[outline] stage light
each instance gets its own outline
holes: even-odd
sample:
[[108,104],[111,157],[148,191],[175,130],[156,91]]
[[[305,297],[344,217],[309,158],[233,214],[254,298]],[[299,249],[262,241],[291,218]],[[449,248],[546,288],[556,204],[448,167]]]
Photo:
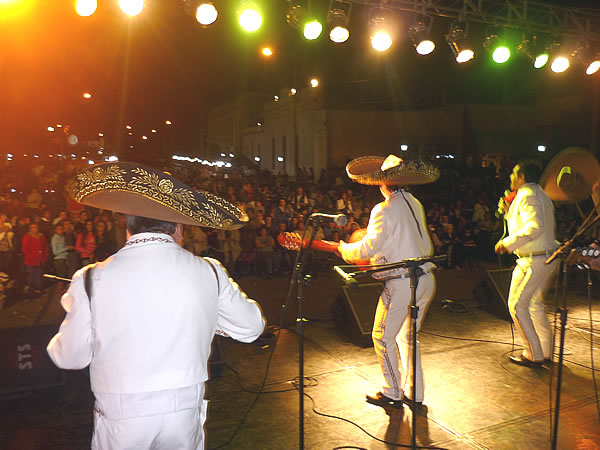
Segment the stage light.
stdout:
[[290,91],[289,90],[291,96],[292,96],[296,95],[297,91],[295,88],[291,88]]
[[50,126],[46,128],[48,129],[47,130],[50,132],[54,132],[55,130],[55,128]]
[[126,125],[125,128],[129,130],[131,130],[132,129],[131,125]]
[[172,122],[170,120],[166,120],[165,123],[167,125],[172,125]]
[[492,54],[492,58],[495,63],[501,64],[505,63],[510,58],[511,54],[510,50],[496,32],[492,32],[486,36],[483,46]]
[[319,80],[315,78],[314,78],[310,80],[311,87],[315,88],[319,86]]
[[547,53],[541,53],[535,58],[534,62],[533,67],[537,69],[543,68],[547,63],[549,59],[549,54]]
[[517,47],[516,51],[528,59],[533,62],[533,68],[539,69],[545,66],[549,59],[549,55],[547,51],[540,43],[536,35],[532,35],[530,36],[524,36],[521,42]]
[[199,5],[196,11],[196,19],[201,25],[206,26],[210,25],[216,21],[218,16],[218,12],[216,8],[212,2],[204,3]]
[[262,49],[261,53],[265,56],[271,56],[273,55],[273,51],[268,47],[266,47]]
[[547,148],[545,145],[538,145],[537,148],[538,152],[545,152]]
[[260,162],[261,160],[262,159],[258,156],[255,156],[254,159],[256,162]]
[[91,16],[96,11],[97,7],[97,0],[77,0],[75,7],[77,14],[83,17]]
[[327,16],[327,23],[330,29],[329,37],[332,42],[337,43],[343,43],[349,39],[349,31],[347,27],[352,6],[352,4],[348,1],[338,0],[336,1],[332,0]]
[[156,129],[152,129],[151,132],[153,133],[157,133],[157,130]]
[[103,137],[105,135],[103,133],[99,132],[98,135],[99,137]]
[[408,32],[410,36],[417,53],[420,55],[427,55],[433,52],[435,48],[435,43],[430,39],[428,30],[423,21],[419,19],[412,24],[409,28]]
[[285,159],[281,156],[278,156],[277,158],[278,162],[283,162],[284,160]]
[[377,8],[371,11],[371,17],[369,23],[370,28],[371,44],[372,48],[381,52],[388,50],[392,46],[393,42],[391,26],[392,18],[391,12],[384,8]]
[[565,71],[569,68],[570,65],[569,58],[565,56],[557,56],[553,61],[551,65],[551,70],[556,73],[561,73]]
[[322,25],[317,19],[312,19],[306,23],[304,27],[303,32],[304,37],[308,40],[316,40],[320,35],[322,31]]
[[142,138],[142,140],[146,140],[149,138],[145,135],[143,135]]
[[83,95],[83,98],[88,99],[92,98],[92,97],[91,93],[87,92],[86,91]]
[[408,149],[408,145],[404,144],[401,144],[400,147],[401,151],[407,151]]
[[245,30],[251,32],[257,31],[261,27],[262,23],[262,17],[258,10],[257,10],[255,6],[249,3],[245,3],[239,16],[239,22],[241,27]]
[[273,98],[274,101],[277,102],[279,101],[279,96],[275,95]]
[[291,4],[286,13],[286,22],[291,26],[296,29],[300,30],[302,28],[302,24],[305,22],[306,14],[306,9],[298,4]]
[[136,16],[140,14],[144,8],[144,4],[143,0],[119,0],[119,5],[122,11],[126,14],[130,16]]
[[456,61],[459,63],[464,63],[474,58],[474,52],[471,47],[466,44],[466,33],[465,28],[460,22],[455,22],[450,27],[449,32],[446,36],[446,40],[452,51]]
[[586,74],[588,75],[592,75],[596,73],[600,68],[600,55],[597,55],[594,59],[588,66],[586,70]]

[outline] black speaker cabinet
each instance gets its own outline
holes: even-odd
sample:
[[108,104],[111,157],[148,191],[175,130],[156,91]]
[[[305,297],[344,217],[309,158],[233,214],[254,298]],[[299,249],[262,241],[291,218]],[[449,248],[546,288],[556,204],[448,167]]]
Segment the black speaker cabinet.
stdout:
[[383,283],[367,283],[355,285],[354,287],[343,286],[334,305],[334,315],[336,324],[339,330],[354,344],[363,347],[368,347],[373,345],[371,335],[375,313],[379,297],[383,289]]
[[58,330],[58,325],[47,325],[21,328],[0,329],[0,393],[5,394],[58,386],[64,383],[62,371],[56,367],[47,354],[46,349],[47,344]]
[[209,365],[208,369],[209,373],[209,379],[214,379],[221,376],[225,363],[223,355],[222,347],[221,342],[222,337],[216,335],[213,340],[211,353],[209,359]]
[[513,268],[488,270],[487,269],[485,278],[475,287],[473,292],[480,308],[508,321],[512,320],[507,306],[510,285]]

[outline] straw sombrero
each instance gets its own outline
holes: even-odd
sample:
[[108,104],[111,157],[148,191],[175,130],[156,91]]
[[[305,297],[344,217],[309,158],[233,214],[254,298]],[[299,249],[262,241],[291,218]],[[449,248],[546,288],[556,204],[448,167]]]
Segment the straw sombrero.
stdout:
[[247,215],[233,204],[211,193],[197,191],[171,176],[155,169],[133,163],[118,162],[94,165],[80,173],[69,183],[67,190],[73,199],[85,205],[117,212],[189,225],[193,225],[225,230],[232,230],[244,226],[249,220]]
[[420,185],[435,182],[440,176],[439,169],[432,164],[422,161],[415,161],[405,162],[400,158],[391,154],[386,158],[379,156],[368,156],[356,158],[347,164],[346,169],[348,176],[354,181],[362,184],[373,185]]
[[577,147],[571,147],[562,151],[555,156],[548,165],[543,173],[539,183],[546,193],[553,201],[566,202],[577,202],[588,198],[592,192],[592,187],[596,182],[600,180],[600,165],[594,155],[583,148]]

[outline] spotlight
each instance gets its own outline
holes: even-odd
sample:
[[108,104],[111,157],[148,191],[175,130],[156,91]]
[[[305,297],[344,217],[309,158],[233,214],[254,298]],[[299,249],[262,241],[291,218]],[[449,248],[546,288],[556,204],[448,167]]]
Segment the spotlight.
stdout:
[[91,16],[96,11],[97,7],[97,0],[77,0],[75,7],[77,14],[83,17]]
[[503,64],[510,58],[511,54],[510,50],[508,47],[495,31],[486,36],[483,45],[492,55],[493,61],[499,64]]
[[586,70],[586,74],[588,75],[592,75],[596,73],[600,68],[600,54],[597,54],[589,64]]
[[315,78],[314,78],[310,80],[311,87],[315,88],[319,86],[319,80]]
[[541,45],[536,35],[532,35],[530,36],[524,36],[523,39],[517,48],[517,53],[521,54],[531,61],[533,61],[533,68],[539,69],[545,66],[549,59],[548,51]]
[[216,21],[218,16],[218,12],[216,8],[212,2],[204,3],[199,5],[196,11],[196,19],[201,25],[206,26],[210,25]]
[[272,56],[273,54],[273,53],[272,49],[268,47],[264,47],[261,52],[265,56]]
[[140,14],[144,8],[144,4],[143,0],[119,0],[119,5],[122,11],[126,14],[130,16],[136,16]]
[[460,22],[455,22],[450,27],[449,32],[446,36],[446,40],[454,55],[455,59],[458,63],[464,63],[474,58],[474,52],[470,46],[466,42],[466,33],[465,28]]
[[569,68],[570,64],[569,58],[568,57],[563,55],[564,56],[557,56],[553,61],[551,65],[551,70],[556,73],[561,73],[565,71]]
[[305,24],[303,32],[304,37],[308,40],[316,40],[320,36],[323,27],[321,23],[316,19],[312,19]]
[[291,26],[296,29],[300,29],[304,21],[306,16],[306,9],[298,4],[291,4],[286,14],[286,22]]
[[408,32],[412,40],[417,53],[420,55],[427,55],[433,52],[435,48],[435,43],[430,39],[429,32],[423,21],[419,19],[409,27]]
[[387,50],[392,46],[393,42],[391,26],[392,22],[392,16],[391,11],[384,8],[377,8],[372,11],[369,23],[370,27],[371,44],[373,49],[382,52]]
[[257,30],[261,27],[262,23],[262,17],[261,15],[254,5],[249,2],[243,2],[241,12],[239,16],[239,22],[241,27],[246,31],[253,32]]
[[342,0],[332,0],[330,6],[327,16],[327,23],[330,29],[329,37],[332,42],[337,43],[343,43],[349,39],[349,31],[347,27],[352,6],[350,2]]

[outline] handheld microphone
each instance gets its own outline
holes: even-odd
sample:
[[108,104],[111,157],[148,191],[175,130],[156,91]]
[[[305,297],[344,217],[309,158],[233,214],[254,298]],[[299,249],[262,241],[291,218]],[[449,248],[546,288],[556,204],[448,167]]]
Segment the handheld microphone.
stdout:
[[313,218],[317,218],[321,220],[325,219],[333,221],[336,225],[340,226],[344,226],[348,223],[348,219],[347,218],[344,214],[336,214],[338,215],[319,213],[314,213],[309,217]]
[[[501,206],[498,206],[498,208],[495,213],[495,217],[498,219],[500,219],[507,211],[504,210],[499,207]],[[508,197],[511,193],[511,191],[507,189],[508,190],[505,190],[503,195],[500,197],[499,202],[500,204],[500,200],[504,200],[506,203],[506,197]]]

